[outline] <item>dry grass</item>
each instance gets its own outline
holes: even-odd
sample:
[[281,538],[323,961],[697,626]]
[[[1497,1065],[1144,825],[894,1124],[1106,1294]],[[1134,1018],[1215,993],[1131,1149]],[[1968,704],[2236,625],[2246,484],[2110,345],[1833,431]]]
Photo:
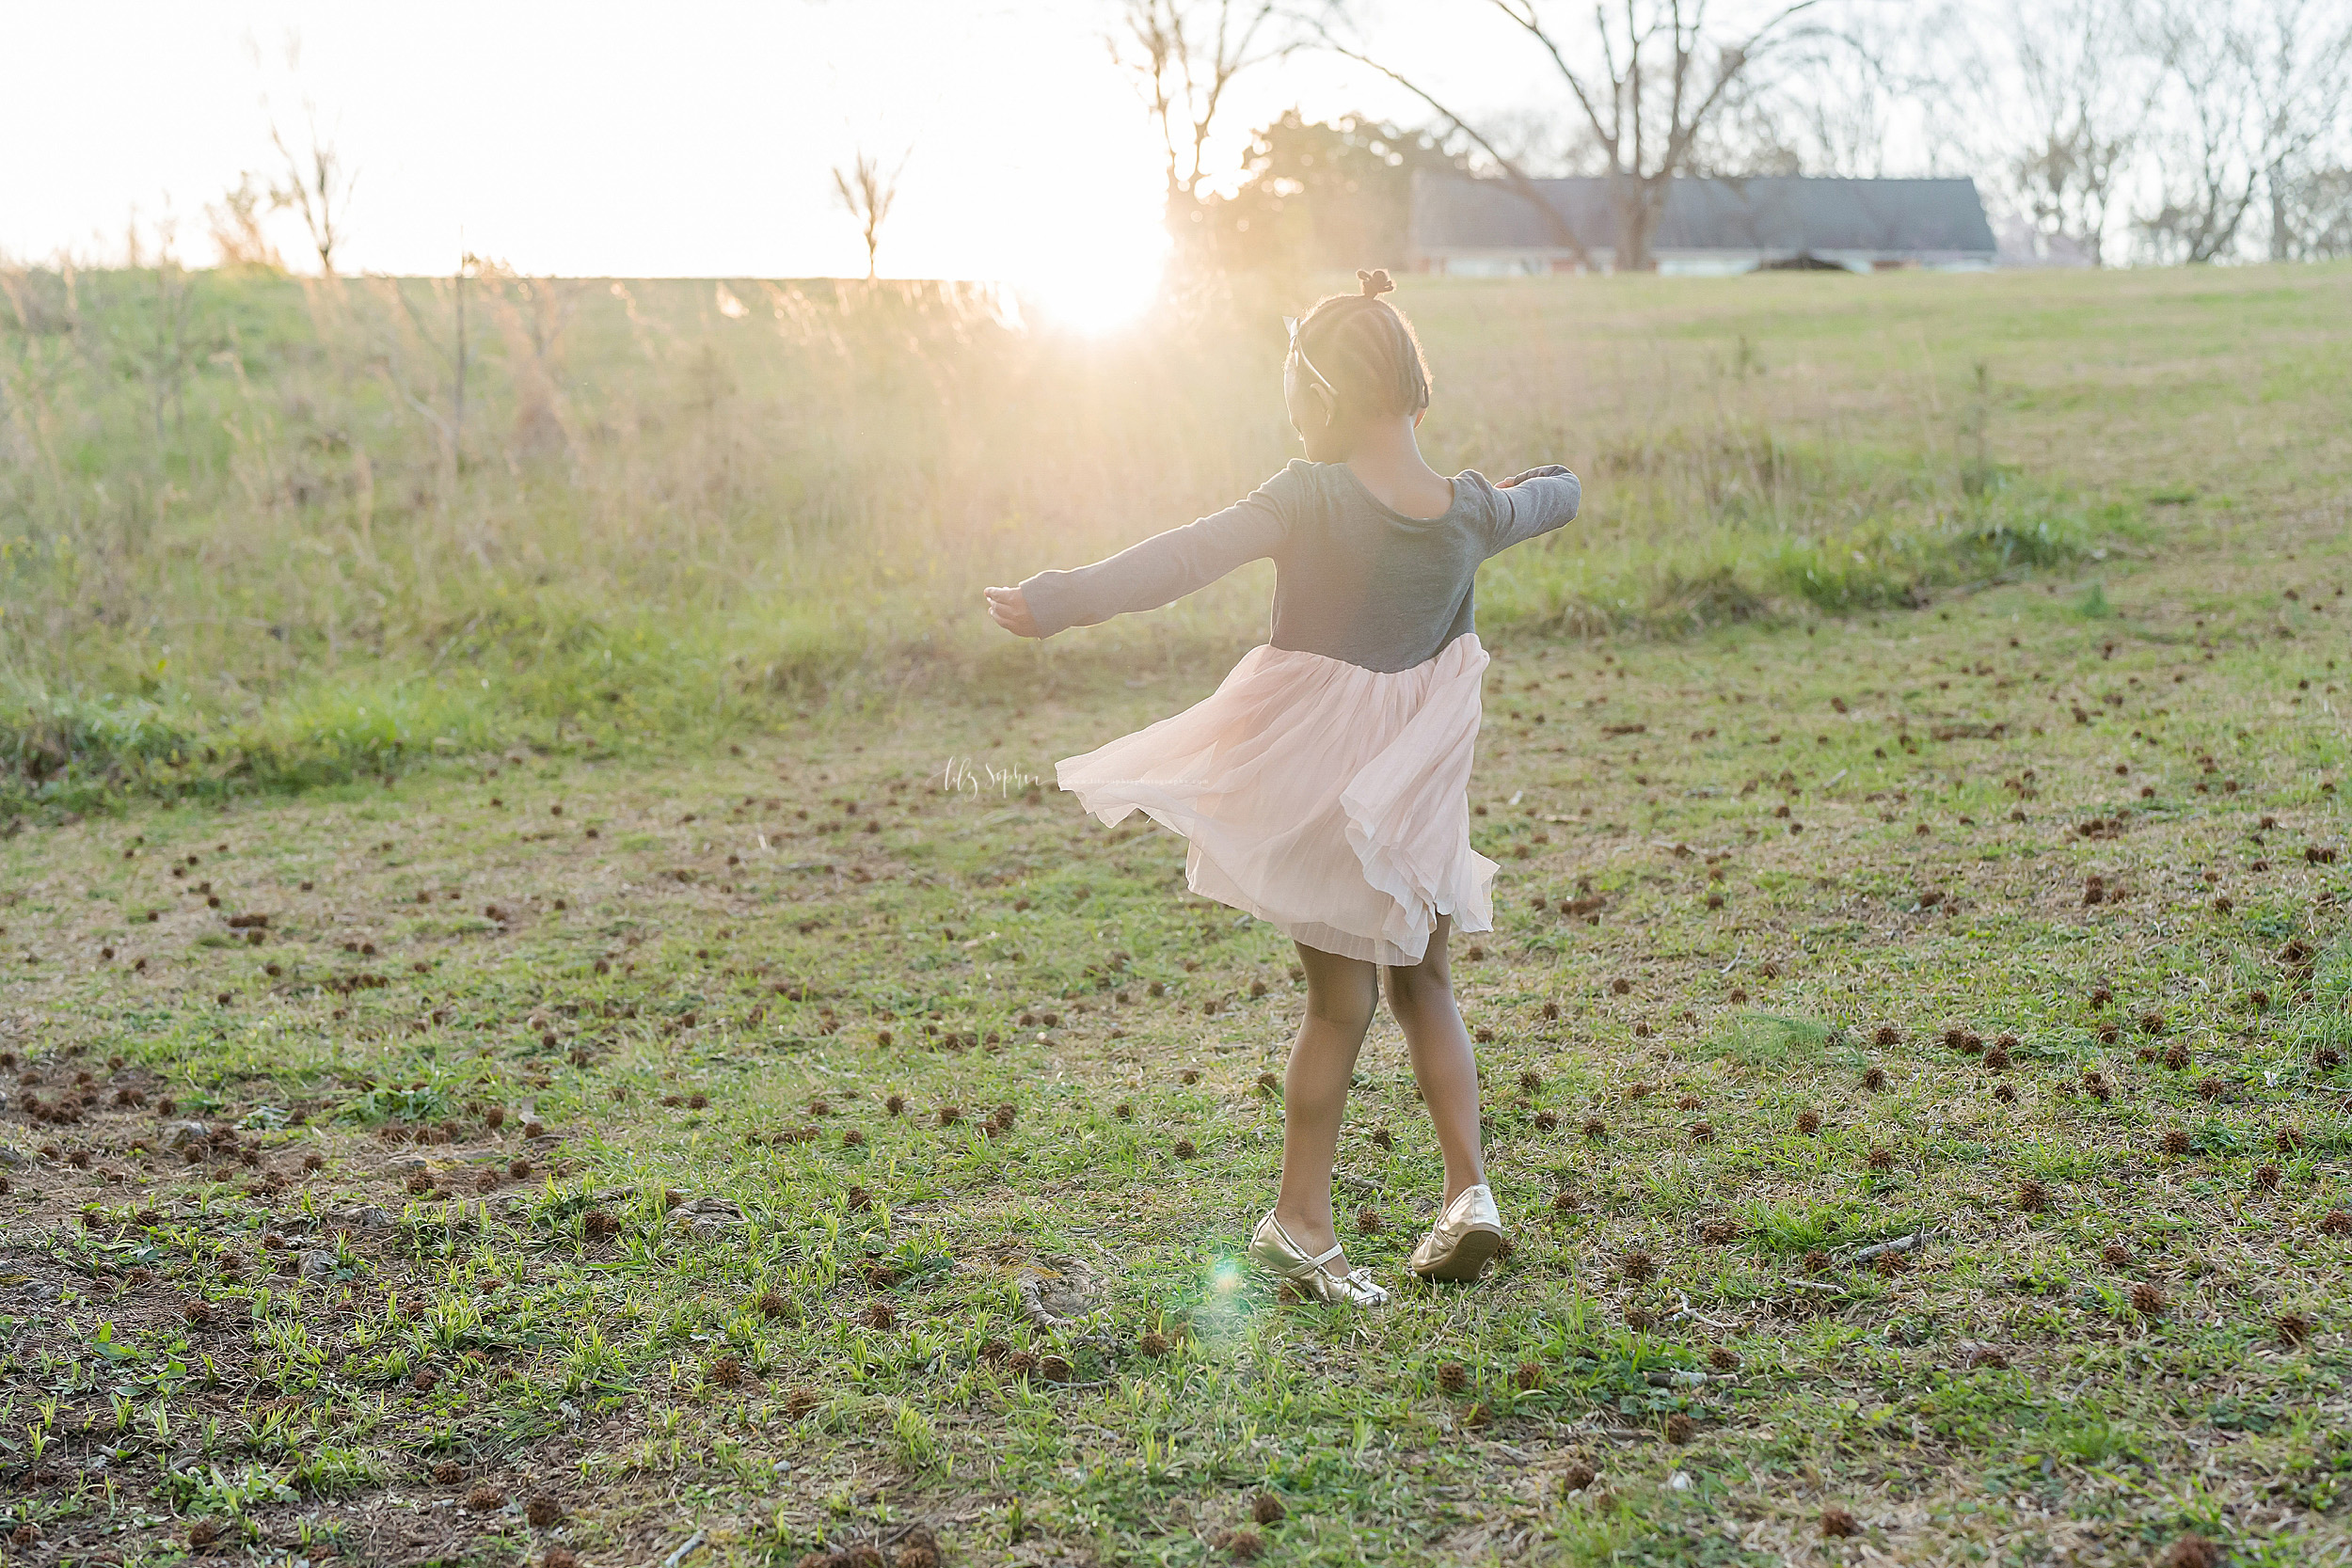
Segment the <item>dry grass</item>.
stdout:
[[[12,802],[87,806],[119,789],[201,791],[341,781],[525,740],[582,755],[738,738],[818,693],[853,708],[905,682],[1021,671],[969,613],[974,585],[1093,554],[1232,499],[1291,451],[1274,388],[1280,312],[1316,291],[1280,281],[1205,289],[1129,335],[1095,341],[1027,330],[984,293],[943,287],[472,280],[466,424],[455,431],[452,286],[370,278],[327,289],[246,277],[17,272],[0,323],[0,741]],[[2203,275],[1416,283],[1408,292],[1439,374],[1427,445],[1442,466],[1567,460],[1593,482],[1576,539],[1519,552],[1489,570],[1483,605],[1490,627],[1686,631],[1744,619],[1903,607],[1951,585],[2058,567],[2286,492],[2342,459],[2342,423],[2327,414],[2348,280],[2342,267]],[[1121,657],[1168,660],[1248,635],[1261,583],[1250,573],[1185,609],[1093,639]]]

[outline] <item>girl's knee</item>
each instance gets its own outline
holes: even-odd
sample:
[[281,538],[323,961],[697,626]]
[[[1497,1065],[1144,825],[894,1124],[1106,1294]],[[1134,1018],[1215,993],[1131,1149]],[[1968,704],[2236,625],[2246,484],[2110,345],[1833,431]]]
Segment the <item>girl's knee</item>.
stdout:
[[1310,985],[1306,1010],[1313,1019],[1342,1030],[1360,1034],[1368,1030],[1376,1006],[1376,991],[1373,986],[1367,984],[1317,987]]
[[1360,1033],[1368,1029],[1377,1005],[1377,982],[1372,965],[1308,950],[1302,945],[1300,950],[1307,976],[1307,1011],[1311,1018],[1342,1029]]
[[1450,995],[1450,970],[1444,950],[1433,945],[1422,961],[1414,965],[1391,967],[1388,971],[1390,997],[1393,1007],[1408,1007]]

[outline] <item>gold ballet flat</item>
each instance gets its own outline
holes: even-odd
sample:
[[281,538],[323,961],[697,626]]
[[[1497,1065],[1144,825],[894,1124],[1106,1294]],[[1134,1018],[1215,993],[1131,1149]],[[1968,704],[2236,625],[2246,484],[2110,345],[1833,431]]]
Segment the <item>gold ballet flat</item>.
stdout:
[[1371,1307],[1387,1304],[1390,1295],[1365,1269],[1358,1268],[1343,1277],[1331,1275],[1323,1265],[1343,1254],[1343,1247],[1337,1243],[1319,1256],[1311,1256],[1295,1245],[1270,1210],[1255,1227],[1248,1252],[1252,1261],[1281,1278],[1288,1288],[1323,1304]]
[[1489,1188],[1483,1183],[1467,1188],[1453,1200],[1413,1253],[1408,1263],[1413,1273],[1426,1279],[1448,1281],[1474,1281],[1505,1243],[1498,1209]]

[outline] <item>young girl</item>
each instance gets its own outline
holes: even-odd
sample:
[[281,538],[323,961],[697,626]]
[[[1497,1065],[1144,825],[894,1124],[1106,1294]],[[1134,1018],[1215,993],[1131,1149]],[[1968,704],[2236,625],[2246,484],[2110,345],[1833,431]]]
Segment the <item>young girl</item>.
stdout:
[[1414,330],[1380,295],[1393,288],[1386,271],[1359,274],[1360,294],[1328,296],[1291,327],[1283,395],[1307,452],[1235,505],[1078,570],[1041,572],[1016,587],[986,590],[991,617],[1013,634],[1037,638],[1168,604],[1261,557],[1277,562],[1270,635],[1199,705],[1057,766],[1057,783],[1109,826],[1137,810],[1188,839],[1187,886],[1267,922],[1294,939],[1307,979],[1307,1009],[1287,1069],[1280,1196],[1253,1232],[1250,1258],[1315,1300],[1371,1307],[1389,1299],[1367,1271],[1348,1267],[1333,1221],[1330,1186],[1346,1090],[1376,1003],[1381,971],[1445,1160],[1441,1214],[1409,1262],[1426,1279],[1474,1280],[1503,1243],[1502,1224],[1483,1171],[1477,1065],[1449,985],[1448,931],[1490,929],[1493,863],[1470,847],[1467,795],[1486,657],[1473,630],[1472,580],[1482,561],[1574,518],[1581,482],[1561,467],[1537,467],[1495,485],[1472,470],[1446,479],[1422,460],[1414,434],[1429,402],[1429,377]]

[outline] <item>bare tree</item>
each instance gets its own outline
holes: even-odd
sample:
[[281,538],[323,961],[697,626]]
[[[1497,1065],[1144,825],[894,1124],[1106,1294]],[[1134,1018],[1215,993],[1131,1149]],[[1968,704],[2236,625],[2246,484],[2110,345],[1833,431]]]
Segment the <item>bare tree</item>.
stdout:
[[[2239,251],[2247,216],[2266,186],[2271,194],[2275,231],[2297,170],[2340,122],[2343,99],[2352,79],[2352,19],[2332,0],[2259,0],[2220,8],[2190,0],[2151,0],[2146,43],[2163,70],[2162,132],[2155,142],[2157,205],[2136,219],[2144,239],[2160,257],[2196,263],[2225,259]],[[2283,255],[2287,237],[2274,231],[2270,252]]]
[[[1613,265],[1620,270],[1652,270],[1656,264],[1652,243],[1674,179],[1690,170],[1716,117],[1742,86],[1753,81],[1768,59],[1804,40],[1823,38],[1807,18],[1825,0],[1788,0],[1745,27],[1719,28],[1709,22],[1708,0],[1621,0],[1595,5],[1588,20],[1562,23],[1537,0],[1486,0],[1521,33],[1550,67],[1604,154],[1612,189]],[[1581,257],[1586,254],[1587,237],[1573,235],[1517,162],[1506,158],[1477,129],[1406,73],[1335,42],[1338,52],[1373,68],[1412,93],[1486,152],[1510,186],[1544,213],[1554,232]]]
[[1736,178],[1772,174],[1878,179],[1885,174],[1888,151],[1899,137],[1934,158],[1952,139],[1947,132],[1956,83],[1951,46],[1962,32],[1947,6],[1913,5],[1897,16],[1864,8],[1836,24],[1816,24],[1788,42],[1769,77],[1748,71],[1733,84],[1695,141],[1685,171]]
[[1120,24],[1107,40],[1114,59],[1133,72],[1163,143],[1168,209],[1171,226],[1181,233],[1200,220],[1211,141],[1233,80],[1253,68],[1294,53],[1304,40],[1292,11],[1274,0],[1124,0]]
[[2005,165],[2019,203],[2033,227],[2037,250],[2049,259],[2075,252],[2095,266],[2104,264],[2110,211],[2120,196],[2157,89],[2134,34],[2130,0],[2065,0],[2031,5],[2014,0],[2010,14],[2010,42],[2028,136],[2010,153]]
[[2293,216],[2298,189],[2312,183],[2313,153],[2347,153],[2344,103],[2352,94],[2352,7],[2336,0],[2272,0],[2256,24],[2262,30],[2254,82],[2265,155],[2264,181],[2270,206],[2269,258],[2274,261],[2289,260],[2297,250]]
[[2273,257],[2283,260],[2338,260],[2352,257],[2352,167],[2331,166],[2310,170],[2283,182],[2283,199],[2273,186],[2273,227],[2271,242]]
[[879,160],[860,149],[848,168],[837,166],[831,170],[838,201],[859,221],[868,261],[867,279],[875,278],[881,231],[896,200],[898,183],[906,158],[885,174]]
[[335,277],[334,253],[347,236],[349,204],[358,178],[358,170],[346,163],[331,136],[322,137],[313,113],[306,109],[307,140],[299,150],[291,145],[274,118],[270,125],[270,138],[283,165],[283,179],[271,188],[273,206],[296,210],[303,220],[325,276]]

